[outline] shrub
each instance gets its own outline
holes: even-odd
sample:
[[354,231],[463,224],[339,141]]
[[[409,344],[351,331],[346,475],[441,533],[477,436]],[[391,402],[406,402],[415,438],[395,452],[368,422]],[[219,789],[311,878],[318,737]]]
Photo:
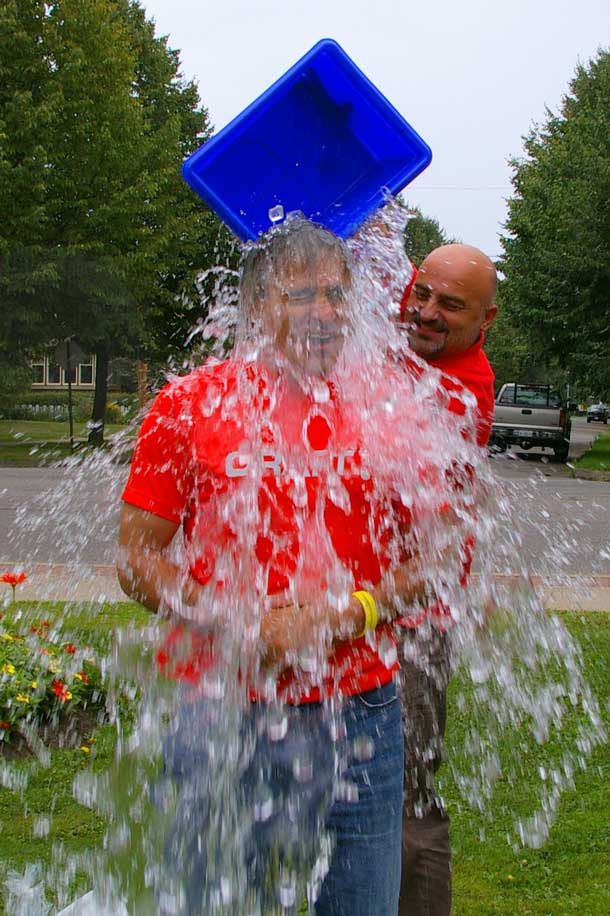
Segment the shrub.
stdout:
[[[67,422],[69,418],[68,411],[68,391],[27,391],[0,397],[0,419],[11,420],[56,420],[60,422]],[[117,394],[114,400],[107,405],[105,419],[107,423],[119,423],[128,422],[138,412],[137,395],[129,394]],[[72,396],[74,420],[80,422],[89,420],[92,412],[93,396],[91,392],[76,391]]]

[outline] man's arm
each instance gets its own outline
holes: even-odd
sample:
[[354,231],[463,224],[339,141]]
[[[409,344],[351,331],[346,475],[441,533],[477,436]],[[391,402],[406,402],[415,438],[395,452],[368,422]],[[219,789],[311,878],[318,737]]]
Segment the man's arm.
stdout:
[[[206,589],[165,556],[179,525],[125,503],[120,515],[118,574],[119,582],[125,593],[155,613],[162,604],[196,623]],[[262,614],[259,647],[263,664],[281,666],[285,660],[306,650],[320,648],[320,640],[324,640],[326,650],[331,651],[334,644],[351,639],[363,631],[365,620],[364,610],[359,600],[351,596],[346,606],[338,609],[329,607],[325,595],[320,594],[316,600],[305,600],[297,605],[282,598],[272,599],[270,608]],[[406,604],[424,595],[424,585],[414,560],[395,571],[393,587],[369,589],[377,603],[381,620],[396,616],[393,600],[398,594]]]
[[177,524],[128,504],[123,504],[119,527],[119,553],[117,568],[119,583],[126,594],[155,613],[163,602],[171,608],[177,604],[191,606],[196,604],[204,588],[190,576],[185,577],[182,569],[168,559],[165,554],[178,529]]

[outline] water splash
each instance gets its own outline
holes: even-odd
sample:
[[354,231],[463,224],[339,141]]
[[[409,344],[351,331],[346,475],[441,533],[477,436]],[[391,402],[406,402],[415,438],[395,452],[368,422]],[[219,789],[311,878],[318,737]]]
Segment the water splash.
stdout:
[[[514,819],[511,841],[540,845],[547,836],[561,796],[596,745],[606,738],[598,705],[582,677],[582,656],[560,620],[544,615],[524,561],[509,567],[523,553],[506,496],[499,495],[491,471],[479,450],[461,435],[467,421],[452,419],[438,375],[412,356],[394,319],[411,269],[402,246],[403,209],[396,204],[349,243],[353,260],[350,318],[338,329],[304,323],[293,346],[278,359],[268,327],[257,316],[243,317],[232,270],[220,266],[200,277],[199,290],[212,288],[212,297],[187,342],[195,353],[173,367],[181,374],[204,362],[212,379],[194,405],[197,423],[233,423],[226,467],[241,484],[194,516],[190,540],[175,540],[170,557],[186,574],[201,562],[200,544],[240,542],[214,557],[215,596],[187,607],[179,593],[165,596],[173,612],[187,620],[187,639],[175,644],[164,668],[158,657],[172,638],[172,624],[154,619],[146,630],[120,632],[103,665],[111,680],[107,712],[118,728],[115,762],[107,773],[80,773],[73,786],[77,800],[105,815],[109,825],[102,852],[68,859],[59,851],[47,876],[35,867],[5,883],[12,912],[45,912],[44,886],[59,888],[58,901],[69,902],[69,881],[78,869],[96,887],[94,910],[173,913],[295,912],[303,898],[314,902],[332,859],[332,837],[324,827],[331,798],[356,803],[360,790],[344,775],[350,759],[364,764],[375,758],[375,742],[364,734],[348,742],[339,702],[322,704],[315,727],[324,759],[312,757],[312,745],[278,696],[276,672],[262,665],[255,647],[261,631],[270,570],[260,561],[261,549],[284,550],[288,572],[284,592],[298,605],[307,594],[321,620],[318,642],[300,645],[289,658],[296,672],[290,690],[299,694],[325,682],[329,673],[325,609],[341,609],[354,587],[354,572],[338,557],[327,517],[345,526],[355,488],[368,486],[370,515],[383,521],[368,534],[390,565],[411,552],[428,573],[428,588],[415,604],[393,596],[393,603],[412,619],[422,618],[416,639],[403,647],[418,664],[427,664],[426,642],[437,625],[427,612],[432,599],[448,610],[444,621],[459,682],[453,714],[464,723],[448,761],[459,790],[471,806],[486,811],[500,782],[524,779],[531,748],[561,738],[548,752],[530,812]],[[119,502],[128,469],[121,463],[132,444],[127,430],[108,453],[63,462],[49,491],[20,511],[11,549],[16,560],[47,555],[50,516],[60,520],[52,536],[54,557],[66,565],[65,589],[76,597],[87,563],[112,560]],[[328,377],[296,373],[290,359],[325,361],[333,333],[341,338],[340,354]],[[117,699],[125,679],[138,684],[135,720],[126,730],[118,714]],[[463,590],[463,542],[476,537],[479,578]],[[213,629],[214,656],[189,687],[194,646],[198,652]],[[252,845],[262,830],[270,833],[268,869],[261,876]],[[383,665],[393,667],[397,649],[388,632],[374,642]],[[295,527],[287,534],[274,521],[289,488]],[[2,782],[23,793],[27,779],[3,762]],[[345,433],[333,409],[337,391],[347,391]],[[238,370],[228,385],[222,369],[229,348]],[[550,546],[551,562],[564,563],[566,538]],[[249,365],[267,359],[276,375],[248,372]],[[158,676],[168,666],[187,675],[186,683]],[[509,584],[496,581],[494,572],[510,568],[516,578]],[[267,700],[252,714],[251,690]],[[315,487],[327,495],[308,513]],[[309,405],[301,416],[289,410],[300,398]],[[281,770],[285,788],[270,777],[272,767]],[[196,778],[180,781],[187,767],[198,770]],[[203,890],[195,870],[205,870],[209,878]],[[323,571],[324,597],[313,592]],[[41,820],[33,828],[42,836],[50,827]],[[393,586],[387,569],[380,580],[390,590]],[[507,735],[515,737],[509,754],[504,749]],[[168,869],[168,861],[184,863],[182,870]],[[392,539],[399,518],[403,536]],[[260,546],[261,529],[271,543]],[[301,544],[295,555],[290,538]]]

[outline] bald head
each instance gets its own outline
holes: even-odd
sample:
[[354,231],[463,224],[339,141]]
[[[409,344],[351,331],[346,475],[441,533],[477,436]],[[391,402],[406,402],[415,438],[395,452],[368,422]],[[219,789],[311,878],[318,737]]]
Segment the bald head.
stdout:
[[431,359],[443,356],[453,356],[468,350],[490,326],[496,315],[497,273],[492,261],[480,250],[472,246],[460,244],[450,244],[436,249],[427,256],[420,267],[407,304],[414,325],[408,335],[412,347],[422,358]]

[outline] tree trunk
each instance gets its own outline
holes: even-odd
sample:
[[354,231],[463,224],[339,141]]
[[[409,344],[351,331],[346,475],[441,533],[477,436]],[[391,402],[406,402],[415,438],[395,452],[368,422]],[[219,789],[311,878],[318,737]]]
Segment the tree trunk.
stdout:
[[96,363],[95,388],[90,430],[87,441],[91,445],[98,446],[103,444],[104,430],[104,420],[106,408],[109,371],[109,354],[106,346],[102,344],[95,349]]
[[139,361],[137,365],[138,396],[139,406],[141,410],[146,406],[147,396],[147,385],[148,363],[144,361]]

